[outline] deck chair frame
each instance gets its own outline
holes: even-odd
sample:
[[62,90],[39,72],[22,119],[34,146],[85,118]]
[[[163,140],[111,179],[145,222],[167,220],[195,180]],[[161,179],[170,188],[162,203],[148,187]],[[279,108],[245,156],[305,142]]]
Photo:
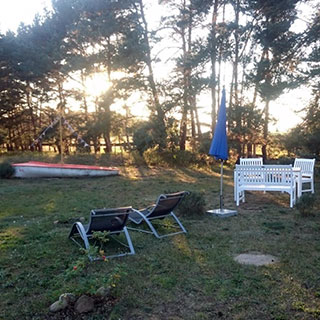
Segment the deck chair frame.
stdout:
[[[157,238],[162,238],[188,232],[187,231],[173,211],[179,204],[182,200],[189,192],[185,191],[175,193],[167,194],[161,194],[157,199],[155,204],[144,209],[136,210],[138,209],[133,209],[133,212],[129,216],[129,220],[135,224],[138,225],[145,221],[150,230],[146,230],[141,228],[128,227],[128,229],[146,233],[153,234]],[[167,233],[162,235],[161,236],[155,227],[156,223],[152,223],[153,220],[168,218],[172,218],[175,223],[174,227],[180,230],[176,232]],[[163,225],[161,222],[159,225]],[[167,206],[166,208],[165,203]]]
[[[132,210],[132,207],[121,207],[119,208],[109,208],[97,209],[91,210],[90,215],[90,220],[88,224],[84,225],[80,222],[75,222],[72,227],[68,238],[75,242],[79,246],[84,248],[89,251],[90,247],[90,243],[89,240],[93,237],[93,233],[97,231],[106,231],[110,237],[128,249],[128,251],[124,253],[117,254],[106,256],[106,258],[110,258],[119,257],[127,255],[131,255],[136,254],[126,225],[129,215]],[[113,236],[118,235],[121,233],[124,233],[127,243],[120,241]],[[91,261],[100,259],[92,257],[89,252],[88,256]]]

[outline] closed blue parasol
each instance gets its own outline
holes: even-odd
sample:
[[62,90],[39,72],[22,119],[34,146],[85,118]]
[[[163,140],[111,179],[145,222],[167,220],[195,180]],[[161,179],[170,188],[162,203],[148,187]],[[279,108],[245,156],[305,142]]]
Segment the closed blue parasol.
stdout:
[[217,123],[215,129],[213,138],[209,152],[209,155],[213,156],[217,159],[223,160],[227,160],[228,158],[228,146],[227,142],[226,123],[226,97],[225,88],[223,88],[221,102],[219,110]]
[[211,146],[210,145],[209,155],[214,156],[217,160],[221,160],[220,185],[220,209],[211,210],[207,211],[209,214],[213,214],[217,216],[224,217],[232,216],[237,214],[237,211],[233,210],[225,209],[223,207],[223,161],[228,159],[228,148],[226,126],[226,97],[225,88],[223,88],[221,102],[219,110],[218,117]]

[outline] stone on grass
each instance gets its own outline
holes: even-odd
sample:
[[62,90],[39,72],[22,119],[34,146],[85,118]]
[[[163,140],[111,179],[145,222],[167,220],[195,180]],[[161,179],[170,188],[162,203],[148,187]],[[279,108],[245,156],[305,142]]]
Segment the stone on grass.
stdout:
[[50,312],[54,312],[54,313],[64,309],[68,306],[68,303],[66,299],[62,299],[64,300],[60,300],[53,303],[49,308]]
[[76,300],[76,298],[74,294],[70,293],[65,293],[61,295],[60,294],[59,300],[65,300],[69,303],[67,304],[74,303]]
[[57,312],[64,309],[71,303],[75,302],[76,298],[72,293],[63,293],[65,294],[61,294],[58,301],[54,302],[49,308],[50,311],[53,312]]
[[97,290],[96,295],[104,298],[108,296],[110,293],[110,288],[108,288],[101,286],[103,287],[101,287]]
[[94,301],[91,297],[84,295],[83,295],[76,301],[75,306],[75,310],[79,313],[86,313],[92,311],[94,308]]
[[234,260],[241,264],[252,265],[258,266],[269,265],[279,262],[278,258],[277,258],[271,255],[258,253],[244,253],[246,254],[241,254],[235,257]]

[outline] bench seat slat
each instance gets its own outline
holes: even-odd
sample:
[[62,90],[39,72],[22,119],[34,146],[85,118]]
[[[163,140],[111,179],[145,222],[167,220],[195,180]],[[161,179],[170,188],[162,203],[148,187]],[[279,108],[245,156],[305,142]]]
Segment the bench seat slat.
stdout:
[[[252,191],[256,191],[254,190],[261,191],[285,191],[283,190],[290,191],[292,187],[288,186],[279,186],[273,185],[275,186],[263,184],[246,184],[243,190]],[[242,189],[241,185],[240,187],[239,185],[239,189]]]

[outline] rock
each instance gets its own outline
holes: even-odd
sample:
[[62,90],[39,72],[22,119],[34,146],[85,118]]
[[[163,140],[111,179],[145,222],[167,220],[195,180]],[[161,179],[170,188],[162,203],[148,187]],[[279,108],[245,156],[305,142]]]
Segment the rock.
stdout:
[[241,264],[245,264],[259,266],[274,264],[280,261],[279,260],[279,259],[271,255],[267,255],[259,253],[254,252],[254,253],[241,254],[234,258],[234,260]]
[[63,293],[65,294],[61,294],[58,301],[54,302],[49,308],[50,311],[53,312],[57,312],[61,310],[66,308],[70,303],[74,303],[76,299],[76,297],[71,293]]
[[66,300],[68,304],[73,303],[77,300],[76,299],[75,295],[74,295],[71,293],[65,293],[61,295],[60,294],[59,301]]
[[52,304],[49,308],[50,312],[54,312],[54,313],[64,309],[68,306],[68,303],[66,299],[62,299],[62,300],[57,301]]
[[79,313],[86,313],[92,311],[94,308],[94,301],[91,297],[84,295],[83,295],[76,301],[75,306],[75,310]]
[[106,288],[102,286],[103,287],[101,287],[97,290],[96,295],[104,298],[108,296],[110,293],[110,288]]

